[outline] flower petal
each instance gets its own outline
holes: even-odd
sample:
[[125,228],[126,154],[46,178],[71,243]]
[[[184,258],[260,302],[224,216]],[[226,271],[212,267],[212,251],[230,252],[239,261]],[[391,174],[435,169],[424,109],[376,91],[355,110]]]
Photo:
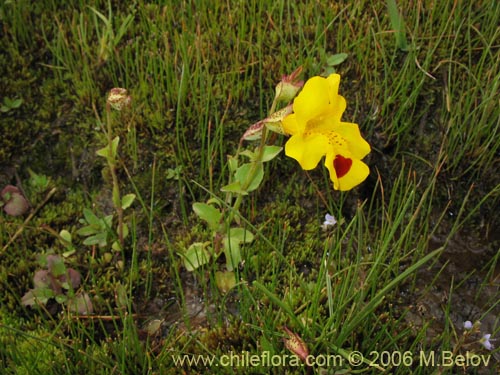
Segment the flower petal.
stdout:
[[292,136],[285,145],[285,151],[286,155],[297,160],[303,169],[306,170],[314,169],[325,154],[328,146],[328,139],[320,133],[315,133],[307,135],[297,134]]
[[354,158],[361,159],[368,154],[371,150],[370,145],[362,137],[360,133],[358,125],[353,123],[349,123],[341,122],[336,128],[335,126],[334,132],[338,133],[347,143],[348,148]]
[[309,79],[305,84],[302,90],[294,100],[293,107],[294,112],[298,115],[298,122],[305,123],[309,120],[320,116],[327,111],[330,103],[329,94],[329,82],[323,77],[316,76]]
[[334,168],[337,176],[337,178],[341,178],[347,174],[350,170],[352,166],[352,162],[353,163],[351,158],[346,158],[341,155],[336,155],[335,159],[333,161]]
[[294,112],[284,118],[282,122],[282,126],[285,133],[286,134],[293,135],[299,133],[303,133],[305,128],[305,124],[303,123],[299,123],[297,120],[297,116]]
[[359,159],[341,155],[336,155],[333,153],[328,153],[326,157],[325,164],[330,174],[330,178],[334,184],[334,189],[343,191],[350,190],[365,180],[369,174],[369,167]]
[[329,86],[328,94],[330,103],[330,107],[329,111],[335,113],[339,114],[339,121],[342,114],[346,108],[346,102],[344,97],[338,94],[339,87],[341,78],[339,74],[334,73],[327,77],[328,86]]

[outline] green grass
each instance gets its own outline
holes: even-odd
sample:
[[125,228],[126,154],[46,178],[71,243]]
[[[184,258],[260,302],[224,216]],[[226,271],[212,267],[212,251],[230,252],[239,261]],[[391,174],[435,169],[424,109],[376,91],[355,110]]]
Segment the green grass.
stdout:
[[[358,1],[353,3],[273,1],[169,1],[162,4],[69,1],[45,1],[4,1],[0,6],[0,19],[3,31],[0,41],[1,97],[22,98],[22,105],[1,115],[3,136],[0,142],[0,185],[21,183],[34,208],[42,204],[50,188],[58,189],[29,222],[0,213],[0,369],[7,374],[118,374],[235,373],[372,373],[417,374],[462,372],[462,368],[418,366],[418,353],[444,352],[491,355],[489,367],[467,367],[467,373],[494,373],[499,363],[499,351],[487,352],[477,341],[485,333],[500,336],[500,295],[498,291],[499,159],[500,6],[493,1],[419,2],[407,7],[400,2]],[[222,258],[190,273],[183,268],[182,253],[194,242],[211,241],[211,231],[192,214],[191,203],[215,197],[225,201],[220,188],[228,183],[227,155],[235,153],[241,135],[249,126],[268,114],[277,81],[302,65],[304,79],[323,73],[329,56],[347,52],[348,58],[334,69],[343,76],[340,89],[348,104],[343,120],[356,122],[373,149],[367,160],[372,174],[360,187],[345,193],[334,191],[324,167],[306,173],[283,153],[266,165],[263,185],[244,200],[238,220],[255,234],[255,241],[243,247],[244,263],[236,271],[237,285],[226,294],[217,289],[217,272],[225,270]],[[120,136],[118,172],[122,194],[135,193],[138,199],[124,214],[131,231],[121,252],[82,245],[84,239],[76,234],[86,207],[101,217],[113,213],[110,175],[94,152],[106,145],[102,129],[107,91],[113,87],[127,87],[134,100],[130,113],[113,116],[113,132]],[[38,255],[52,251],[60,255],[67,250],[53,234],[68,229],[77,251],[65,263],[82,274],[82,289],[92,297],[94,315],[80,317],[55,304],[33,309],[22,307],[21,298],[31,287]],[[223,366],[225,354],[288,355],[285,327],[301,337],[312,355],[340,356],[333,367]],[[395,367],[383,362],[352,367],[345,360],[353,350],[373,359],[372,353],[410,353],[410,365]],[[198,364],[178,366],[172,356],[210,355],[219,366]],[[30,184],[28,168],[51,179],[46,192]],[[463,336],[464,320],[482,321],[481,331]],[[326,231],[320,229],[325,213],[335,214],[340,223]],[[278,136],[275,144],[283,145],[286,139]],[[21,227],[20,235],[3,249]]]

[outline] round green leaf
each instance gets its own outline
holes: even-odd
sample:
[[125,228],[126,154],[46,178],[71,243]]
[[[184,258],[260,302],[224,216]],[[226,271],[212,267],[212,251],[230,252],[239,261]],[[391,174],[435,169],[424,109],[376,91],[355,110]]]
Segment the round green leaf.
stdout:
[[[248,186],[244,191],[249,192],[257,189],[262,181],[264,176],[264,171],[262,163],[259,163],[254,167],[254,163],[246,163],[239,167],[236,172],[235,175],[236,180],[240,183],[242,187]],[[249,182],[246,181],[251,178],[250,174],[255,167],[256,168],[252,180]]]
[[207,222],[209,226],[212,230],[217,230],[221,219],[221,213],[218,209],[211,205],[205,203],[197,202],[193,204],[193,209],[197,216],[201,219]]
[[192,271],[209,262],[210,258],[210,253],[207,249],[209,243],[202,243],[198,242],[192,244],[187,250],[184,254],[184,260],[183,258],[185,268],[189,271]]
[[131,205],[135,199],[135,194],[127,194],[123,196],[121,200],[121,206],[123,210],[124,210],[131,206]]

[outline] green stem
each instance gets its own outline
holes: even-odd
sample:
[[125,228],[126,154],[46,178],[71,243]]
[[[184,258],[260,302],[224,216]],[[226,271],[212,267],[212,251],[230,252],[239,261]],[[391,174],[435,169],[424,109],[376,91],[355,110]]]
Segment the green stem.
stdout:
[[113,155],[113,150],[112,146],[113,140],[112,136],[111,113],[111,108],[109,103],[106,104],[107,136],[109,151],[110,155],[107,159],[108,165],[112,179],[113,188],[112,191],[112,200],[114,205],[117,212],[118,220],[118,234],[120,246],[123,250],[124,241],[123,236],[123,211],[121,203],[119,184],[115,166],[115,155]]
[[[248,188],[254,179],[258,170],[258,166],[262,161],[267,138],[268,130],[266,126],[263,126],[262,132],[257,158],[253,161],[252,166],[248,174],[244,184],[241,186],[241,190],[244,191]],[[244,194],[238,194],[238,195],[230,212],[228,219],[226,223],[226,230],[229,230],[231,224],[234,219],[234,215],[238,211],[243,199]],[[277,101],[275,96],[272,105],[269,111],[269,116],[275,112]],[[240,147],[238,147],[238,151],[237,155],[238,157]]]

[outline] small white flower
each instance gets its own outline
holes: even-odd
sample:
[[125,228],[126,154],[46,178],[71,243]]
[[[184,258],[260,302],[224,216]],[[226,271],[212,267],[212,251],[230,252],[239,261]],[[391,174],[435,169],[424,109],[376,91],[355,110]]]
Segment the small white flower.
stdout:
[[488,350],[492,350],[493,348],[493,346],[490,341],[491,334],[485,334],[480,341],[481,344]]
[[468,320],[464,322],[463,325],[464,329],[469,330],[473,328],[473,323],[470,321]]
[[336,218],[334,216],[327,213],[325,216],[325,220],[323,223],[322,227],[325,231],[329,226],[334,226],[337,222]]

